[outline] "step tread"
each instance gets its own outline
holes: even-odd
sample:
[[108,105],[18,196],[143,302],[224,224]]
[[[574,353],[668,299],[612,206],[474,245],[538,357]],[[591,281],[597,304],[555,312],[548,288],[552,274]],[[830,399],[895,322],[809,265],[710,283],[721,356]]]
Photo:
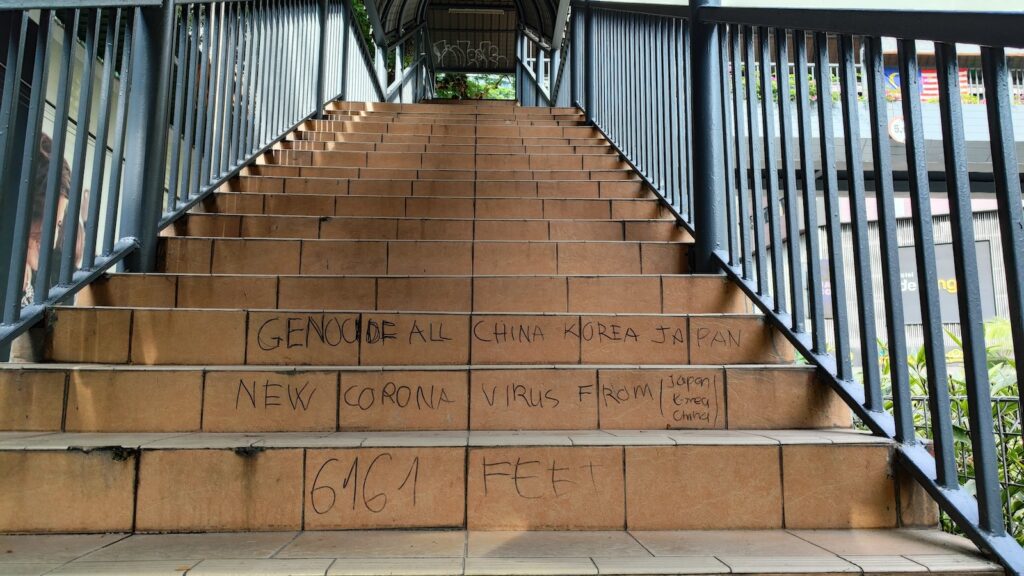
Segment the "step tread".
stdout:
[[0,451],[133,448],[150,449],[332,448],[431,447],[496,447],[519,446],[567,447],[588,446],[753,446],[776,445],[890,445],[891,440],[853,429],[818,429],[814,430],[577,430],[543,431],[357,431],[335,432],[221,433],[198,432],[184,433],[74,433],[58,432],[44,433],[0,432]]
[[573,531],[493,532],[450,530],[379,530],[181,534],[12,535],[0,537],[6,555],[0,562],[0,572],[15,571],[26,574],[177,573],[187,570],[188,575],[251,573],[270,575],[477,575],[520,575],[589,574],[596,575],[772,573],[856,573],[873,574],[912,572],[1003,574],[1000,566],[985,559],[966,538],[925,529],[850,530],[773,530],[715,531]]

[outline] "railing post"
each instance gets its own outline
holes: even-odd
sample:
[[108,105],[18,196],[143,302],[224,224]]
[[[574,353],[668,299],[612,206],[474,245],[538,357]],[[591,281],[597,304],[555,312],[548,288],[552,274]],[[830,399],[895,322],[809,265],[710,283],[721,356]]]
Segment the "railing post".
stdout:
[[588,121],[594,121],[593,106],[594,82],[593,64],[595,47],[592,8],[588,0],[584,10],[584,16],[585,40],[581,48],[583,52],[584,60],[583,73],[584,87],[584,102],[585,116]]
[[326,72],[327,50],[327,26],[328,0],[319,0],[318,5],[319,37],[319,43],[318,60],[315,97],[316,97],[315,107],[317,119],[324,119],[324,110],[326,95]]
[[385,91],[384,98],[386,101],[387,97],[386,91],[388,86],[387,77],[386,60],[387,56],[386,49],[382,44],[377,44],[374,51],[375,57],[375,69],[381,88]]
[[341,66],[341,91],[340,100],[347,100],[348,96],[348,79],[350,46],[353,23],[351,20],[353,12],[349,4],[350,0],[342,0],[344,4],[344,8],[343,12],[344,22],[341,38],[342,45]]
[[132,83],[124,138],[128,144],[125,160],[122,198],[121,237],[135,237],[141,246],[125,258],[125,269],[134,272],[148,272],[155,269],[158,225],[161,216],[164,182],[167,165],[167,134],[170,109],[168,100],[169,96],[176,6],[174,0],[164,0],[162,4],[138,9],[135,18],[131,79]]
[[535,102],[537,106],[541,105],[543,92],[542,90],[543,76],[543,50],[539,44],[536,44],[536,49],[534,59],[535,92]]
[[711,273],[717,271],[712,254],[722,246],[724,199],[722,162],[723,158],[722,141],[720,74],[724,73],[720,68],[718,26],[703,20],[703,13],[707,8],[719,5],[719,0],[692,0],[690,4],[691,14],[691,42],[690,53],[691,85],[695,87],[692,93],[692,115],[691,122],[693,149],[693,199],[694,205],[693,224],[696,231],[696,242],[693,253],[694,270],[699,273]]

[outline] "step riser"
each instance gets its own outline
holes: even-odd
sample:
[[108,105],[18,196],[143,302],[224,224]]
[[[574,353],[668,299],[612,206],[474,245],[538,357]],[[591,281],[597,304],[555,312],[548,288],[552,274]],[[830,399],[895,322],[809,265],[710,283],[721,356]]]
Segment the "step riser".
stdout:
[[762,446],[375,448],[273,449],[237,454],[230,449],[188,450],[0,452],[0,524],[5,532],[191,532],[198,531],[465,527],[472,530],[574,529],[589,530],[888,528],[921,523],[917,514],[899,514],[896,492],[909,501],[915,491],[903,478],[893,479],[891,447],[885,445]]
[[174,224],[174,236],[237,238],[303,239],[362,240],[389,240],[572,241],[647,241],[692,242],[692,237],[673,223],[652,221],[512,220],[358,218],[301,216],[281,216],[210,214],[194,214]]
[[[416,277],[400,278],[378,277],[256,276],[213,276],[117,275],[95,281],[78,295],[75,305],[113,307],[295,309],[460,312],[537,313],[625,313],[650,314],[755,313],[753,305],[735,285],[721,277],[670,276],[666,277]],[[623,302],[621,294],[630,294],[628,301]]]
[[688,246],[684,244],[625,242],[497,242],[332,240],[270,240],[179,238],[161,238],[158,268],[166,273],[219,274],[402,275],[546,275],[613,274],[682,274],[687,272]]
[[479,126],[515,126],[570,127],[587,126],[586,120],[579,116],[561,116],[548,119],[530,119],[496,118],[476,119],[471,117],[388,116],[384,115],[360,116],[341,113],[330,113],[322,120],[309,120],[302,126],[306,128],[325,127],[329,130],[331,125],[360,122],[368,124],[384,126],[386,131],[388,126],[403,125],[428,125],[452,127]]
[[389,152],[272,150],[262,157],[262,164],[290,165],[322,167],[422,170],[473,170],[484,171],[507,170],[562,171],[600,170],[628,170],[629,166],[616,155],[606,154],[597,155],[553,154],[538,155],[518,154],[465,154]]
[[153,365],[267,365],[374,366],[391,365],[604,364],[653,365],[780,364],[793,362],[793,348],[760,317],[742,316],[517,315],[413,314],[221,310],[58,308],[47,313],[46,354],[47,361]]
[[434,145],[485,146],[572,146],[591,147],[595,146],[608,147],[608,141],[602,138],[526,138],[455,136],[434,136],[399,134],[350,133],[315,131],[294,131],[287,138],[291,140],[346,143],[368,143]]
[[[232,371],[54,370],[22,372],[0,370],[0,431],[54,431],[96,433],[156,432],[311,432],[443,430],[504,430],[769,429],[850,427],[851,413],[835,393],[816,381],[813,370],[759,369],[701,367],[645,370],[544,369],[429,371]],[[779,408],[765,411],[766,401]]]
[[463,197],[494,197],[566,199],[571,198],[643,199],[651,200],[655,198],[640,180],[581,181],[495,181],[473,180],[361,180],[345,176],[351,169],[342,169],[272,166],[255,166],[245,170],[245,174],[222,185],[220,192],[288,193],[297,194]]
[[479,137],[498,138],[598,138],[601,134],[593,128],[584,126],[519,126],[439,124],[379,123],[360,121],[353,122],[324,120],[305,125],[319,131],[349,133],[392,134],[427,136]]
[[[626,169],[611,170],[613,169],[584,171],[574,170],[545,170],[541,171],[519,170],[475,170],[439,169],[397,169],[319,166],[320,170],[312,172],[324,178],[335,178],[377,180],[413,180],[502,181],[639,181],[635,173]],[[303,162],[285,163],[271,162],[265,159],[258,159],[255,166],[290,166],[298,168],[319,168]],[[298,154],[308,154],[305,152],[276,151]]]
[[309,141],[314,139],[295,138],[282,141],[275,145],[275,149],[288,150],[358,152],[468,154],[491,155],[500,154],[533,155],[543,154],[595,156],[618,155],[610,146],[595,145],[589,146],[554,146],[550,145],[520,146],[498,145],[410,144],[335,142]]
[[[654,220],[671,218],[669,210],[658,201],[645,199],[603,199],[497,198],[378,196],[308,193],[300,192],[306,181],[287,179],[285,186],[293,189],[289,193],[260,192],[219,193],[204,204],[205,211],[222,214],[253,215],[338,216],[402,218],[521,219]],[[323,185],[317,181],[314,190],[321,191]]]

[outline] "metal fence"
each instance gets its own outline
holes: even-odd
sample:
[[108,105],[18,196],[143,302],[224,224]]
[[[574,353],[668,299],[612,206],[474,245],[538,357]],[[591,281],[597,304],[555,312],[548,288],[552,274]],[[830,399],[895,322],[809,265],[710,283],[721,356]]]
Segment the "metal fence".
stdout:
[[[157,233],[305,120],[323,113],[324,104],[334,99],[412,101],[432,94],[432,75],[422,49],[402,64],[393,84],[384,89],[347,0],[137,0],[131,3],[115,0],[22,0],[0,6],[0,308],[0,361],[8,358],[12,342],[40,319],[46,306],[63,301],[113,265],[140,272],[154,269]],[[405,39],[413,46],[424,46],[422,29]]]
[[[1006,414],[1009,403],[991,398],[980,302],[971,199],[978,179],[966,162],[957,43],[980,44],[991,163],[980,179],[995,194],[1009,316],[1013,319],[1012,349],[1024,358],[1024,233],[1020,176],[1011,115],[1010,77],[1004,48],[1023,46],[1024,14],[965,12],[722,7],[712,0],[696,0],[688,6],[574,1],[570,37],[572,98],[697,239],[691,252],[695,271],[727,273],[821,373],[871,431],[895,440],[899,458],[964,533],[1016,572],[1024,571],[1024,551],[1007,531],[1011,510],[1005,502],[1024,497],[1017,489],[1019,475],[998,463],[1006,450],[1019,444],[1020,404],[1015,402],[1017,427],[1008,437],[992,413]],[[934,181],[940,180],[950,203],[949,229],[954,257],[961,347],[962,394],[951,396],[938,291],[931,200]],[[920,279],[921,337],[924,344],[923,395],[912,396],[907,364],[908,346],[902,298],[894,182],[898,178],[910,199],[915,271]],[[942,149],[925,149],[917,40],[935,41]],[[897,38],[901,110],[906,132],[905,163],[893,165],[881,38]],[[868,210],[877,215],[877,252],[869,251]],[[520,93],[521,102],[546,105],[560,97],[557,91],[531,100],[528,89]],[[879,359],[882,346],[894,360],[884,388]],[[1024,379],[1024,362],[1015,368],[1015,398]],[[859,100],[866,100],[867,129],[862,136]],[[843,226],[849,229],[851,249],[843,253]],[[525,73],[526,82],[543,88],[542,78]],[[880,276],[881,305],[876,298],[873,273]],[[854,371],[856,353],[863,368]]]

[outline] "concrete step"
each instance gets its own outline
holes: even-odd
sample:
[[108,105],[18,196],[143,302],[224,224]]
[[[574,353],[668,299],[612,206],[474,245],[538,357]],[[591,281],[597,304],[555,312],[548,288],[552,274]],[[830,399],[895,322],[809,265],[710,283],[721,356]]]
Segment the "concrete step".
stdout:
[[569,125],[536,125],[472,123],[474,124],[441,123],[374,122],[367,120],[356,121],[308,120],[302,126],[319,131],[353,133],[394,134],[429,136],[485,137],[496,138],[599,138],[601,133],[597,129],[574,122]]
[[327,105],[326,109],[332,111],[356,111],[394,113],[467,114],[475,114],[481,116],[492,114],[507,115],[513,115],[517,117],[525,117],[534,116],[539,117],[580,113],[579,109],[571,107],[543,108],[510,106],[504,103],[499,104],[476,102],[472,104],[463,104],[457,107],[447,103],[443,104],[411,104],[364,102],[333,102]]
[[246,530],[327,530],[393,528],[467,528],[471,530],[523,530],[836,529],[936,525],[935,509],[912,480],[898,468],[891,441],[848,430],[784,431],[588,431],[544,432],[472,431],[446,432],[344,432],[292,434],[72,434],[0,433],[0,530],[8,532],[190,532]]
[[573,199],[577,198],[634,199],[655,200],[655,196],[642,181],[633,179],[596,181],[582,180],[505,180],[400,178],[386,179],[360,179],[358,173],[364,169],[353,168],[296,167],[272,165],[251,166],[239,176],[228,181],[220,187],[220,192],[306,193],[397,196],[486,197]]
[[212,214],[194,213],[175,222],[167,235],[242,238],[280,238],[378,240],[489,240],[634,241],[692,242],[692,237],[673,222],[665,220],[505,219],[438,218],[410,218],[319,216],[288,216],[253,214]]
[[419,153],[409,152],[395,152],[270,150],[259,159],[258,164],[346,168],[364,168],[418,170],[451,170],[484,172],[517,170],[528,171],[592,171],[629,170],[629,166],[616,155],[538,154]]
[[159,239],[158,270],[167,273],[212,274],[371,275],[522,275],[682,274],[687,272],[688,245],[683,243],[651,242],[489,241],[264,239],[165,237]]
[[286,137],[291,140],[358,143],[417,144],[486,146],[609,146],[608,140],[598,136],[574,138],[548,137],[518,137],[464,136],[379,133],[322,131],[297,129]]
[[339,122],[364,122],[370,124],[404,125],[415,124],[419,125],[480,126],[588,126],[586,120],[581,116],[554,116],[543,118],[532,117],[528,118],[478,116],[422,115],[415,115],[403,114],[394,115],[378,114],[364,115],[341,112],[328,112],[323,119],[315,119],[307,120],[305,125],[328,125]]
[[41,364],[17,368],[0,366],[0,431],[59,431],[83,433],[143,432],[298,432],[451,430],[580,430],[773,429],[850,428],[852,414],[837,395],[817,380],[813,369],[781,366],[621,367],[572,366],[510,367],[385,368],[255,367],[229,368],[204,366],[157,369],[129,366],[75,366]]
[[192,309],[54,307],[46,314],[45,361],[151,365],[308,365],[317,366],[575,364],[686,365],[729,364],[785,364],[794,362],[794,348],[759,315],[676,315],[399,313],[346,311],[226,310]]
[[430,153],[485,154],[531,154],[590,155],[612,155],[618,153],[609,145],[594,144],[590,145],[484,145],[462,144],[410,143],[353,142],[318,141],[317,140],[290,137],[277,143],[274,147],[278,149],[311,150],[323,150],[349,152],[385,152]]
[[[564,198],[423,196],[347,194],[349,182],[344,180],[337,181],[338,189],[332,189],[331,180],[283,178],[280,182],[288,192],[220,192],[207,199],[200,208],[204,212],[242,215],[246,214],[408,218],[483,219],[638,220],[663,220],[676,222],[668,208],[658,200],[643,198]],[[265,190],[275,188],[274,179],[255,184]],[[391,186],[383,183],[377,190],[387,190]],[[369,189],[352,181],[361,191]]]
[[755,313],[754,307],[738,287],[723,276],[510,276],[304,276],[113,274],[96,280],[77,295],[75,303],[80,306],[186,308],[323,309],[347,310],[533,313],[649,313],[654,314]]
[[1001,567],[983,557],[969,540],[932,529],[911,529],[773,530],[691,531],[514,531],[392,530],[241,532],[214,534],[178,534],[22,535],[0,536],[0,543],[8,552],[0,561],[0,571],[31,576],[114,573],[206,575],[255,574],[270,576],[375,576],[383,574],[394,576],[553,576],[578,575],[649,576],[653,574],[861,574],[879,576],[911,572],[988,576],[1003,575]]

